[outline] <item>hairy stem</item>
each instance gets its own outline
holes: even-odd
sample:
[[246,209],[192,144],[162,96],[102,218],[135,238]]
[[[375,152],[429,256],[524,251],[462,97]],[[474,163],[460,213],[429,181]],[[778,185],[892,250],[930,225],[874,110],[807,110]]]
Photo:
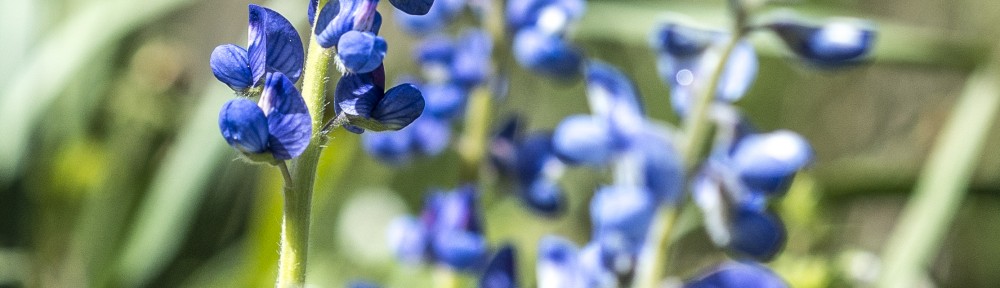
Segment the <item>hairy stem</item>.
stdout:
[[[312,121],[312,135],[309,144],[303,154],[291,162],[290,181],[286,180],[284,188],[284,208],[283,213],[278,277],[276,287],[303,287],[305,283],[312,197],[318,162],[325,143],[325,137],[322,132],[326,89],[330,62],[333,56],[332,50],[323,48],[312,38],[309,42],[307,58],[304,69],[302,95],[309,110]],[[328,1],[320,0],[317,7],[321,7]]]

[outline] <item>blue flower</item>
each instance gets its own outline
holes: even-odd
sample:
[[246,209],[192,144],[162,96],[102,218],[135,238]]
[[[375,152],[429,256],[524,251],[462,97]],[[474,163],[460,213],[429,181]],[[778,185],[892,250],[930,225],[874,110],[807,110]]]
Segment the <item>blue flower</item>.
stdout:
[[684,288],[735,288],[746,287],[769,288],[784,288],[788,286],[780,277],[766,267],[758,264],[735,262],[727,262],[718,266],[696,278],[685,283]]
[[574,115],[566,118],[556,127],[553,137],[554,152],[564,161],[570,164],[581,164],[599,167],[608,164],[614,148],[607,120],[588,115]]
[[249,89],[260,85],[266,73],[281,72],[293,83],[300,77],[304,63],[304,52],[301,40],[297,32],[288,20],[275,11],[259,6],[251,4],[249,8],[249,44],[247,49],[231,44],[220,45],[213,51],[210,61],[210,65],[216,78],[238,92],[244,92]]
[[285,160],[297,157],[303,152],[309,143],[312,130],[312,123],[308,110],[302,97],[296,89],[291,81],[280,72],[268,73],[260,100],[257,104],[245,98],[239,98],[231,100],[224,105],[219,115],[219,127],[227,143],[253,159],[258,154],[268,153],[276,160]]
[[796,173],[810,163],[813,154],[812,149],[807,140],[792,131],[780,130],[771,133],[750,135],[739,141],[733,152],[731,167],[743,183],[752,189],[773,194],[779,194],[785,191]]
[[396,218],[390,225],[387,234],[389,247],[394,253],[398,260],[404,263],[413,264],[417,264],[422,263],[430,258],[430,253],[429,232],[423,223],[411,217]]
[[448,145],[451,132],[447,122],[428,115],[418,118],[412,123],[406,127],[397,131],[372,132],[362,134],[362,142],[364,150],[377,159],[396,165],[404,164],[415,155],[434,156],[442,152]]
[[586,287],[586,276],[580,268],[577,249],[575,245],[567,240],[556,236],[545,236],[539,241],[537,264],[536,268],[537,280],[537,287],[544,288]]
[[391,4],[401,11],[413,15],[423,15],[428,13],[428,11],[432,9],[432,5],[434,2],[434,0],[389,0]]
[[399,130],[411,123],[423,113],[425,103],[420,91],[414,85],[406,83],[398,85],[385,92],[384,87],[384,69],[380,66],[371,72],[358,74],[350,73],[343,75],[337,85],[334,96],[335,100],[334,106],[337,117],[345,117],[349,124],[345,124],[345,128],[356,133],[361,133],[366,129],[374,131]]
[[[661,77],[671,87],[671,103],[676,113],[682,116],[687,115],[696,92],[701,90],[700,86],[706,85],[710,77],[709,72],[715,69],[721,56],[720,43],[727,41],[729,36],[725,33],[700,29],[667,22],[654,32],[651,44],[658,53],[658,71]],[[758,67],[758,61],[753,46],[743,39],[734,49],[728,58],[715,92],[716,101],[731,103],[741,99],[755,79]]]
[[560,37],[535,28],[526,28],[519,31],[515,36],[512,44],[516,61],[522,66],[537,73],[561,79],[571,79],[580,74],[581,65],[583,60],[580,51],[567,43]]
[[582,17],[585,11],[586,2],[579,0],[512,0],[507,2],[506,19],[508,28],[512,31],[517,31],[532,26],[539,27],[551,33],[560,33],[565,30],[568,24]]
[[565,200],[562,191],[557,182],[563,171],[563,165],[553,153],[551,134],[542,132],[529,135],[516,144],[516,179],[519,185],[518,196],[532,211],[537,212],[544,216],[556,216],[565,210]]
[[594,227],[595,240],[612,235],[619,235],[614,237],[621,237],[627,247],[640,247],[644,240],[650,223],[657,206],[655,199],[650,191],[638,186],[613,185],[599,188],[590,203],[591,220]]
[[833,66],[851,63],[863,58],[872,48],[875,37],[875,32],[872,24],[856,20],[852,21],[835,21],[820,25],[812,25],[793,20],[782,20],[766,26],[778,34],[794,53],[813,63],[825,66]]
[[489,262],[485,270],[479,280],[479,288],[515,288],[519,287],[518,280],[516,254],[516,250],[513,245],[507,244],[500,248]]

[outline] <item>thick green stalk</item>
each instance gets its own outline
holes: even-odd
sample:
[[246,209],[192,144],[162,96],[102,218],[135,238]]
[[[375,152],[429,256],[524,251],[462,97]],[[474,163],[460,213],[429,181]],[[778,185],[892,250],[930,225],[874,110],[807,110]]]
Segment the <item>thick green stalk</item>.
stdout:
[[[321,47],[313,37],[309,43],[307,58],[304,69],[302,95],[311,115],[313,132],[310,143],[302,155],[292,161],[290,175],[292,181],[286,181],[284,188],[284,208],[283,213],[278,277],[276,287],[303,287],[305,283],[310,219],[312,198],[317,166],[325,139],[322,133],[327,75],[332,57],[332,50]],[[321,1],[317,4],[321,7],[328,1]]]
[[916,287],[929,262],[938,250],[946,232],[966,193],[967,188],[991,127],[994,123],[1000,106],[1000,89],[997,85],[999,72],[995,60],[986,67],[976,70],[968,80],[962,94],[953,109],[952,116],[945,125],[927,161],[910,200],[900,216],[899,223],[887,242],[883,256],[883,268],[877,287]]
[[[713,68],[710,79],[697,95],[696,103],[685,122],[685,142],[681,148],[683,152],[683,159],[686,175],[691,175],[698,162],[710,135],[712,123],[710,117],[710,109],[728,58],[743,35],[742,24],[738,24],[730,39],[723,48],[717,64]],[[670,235],[680,210],[673,206],[661,205],[658,210],[652,223],[643,248],[642,248],[632,287],[639,288],[655,287],[662,277],[670,244]]]

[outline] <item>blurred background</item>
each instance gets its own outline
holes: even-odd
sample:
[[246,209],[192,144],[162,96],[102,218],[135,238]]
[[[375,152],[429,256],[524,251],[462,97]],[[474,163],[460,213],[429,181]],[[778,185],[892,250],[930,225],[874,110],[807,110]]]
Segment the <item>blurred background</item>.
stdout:
[[[246,163],[219,137],[217,113],[233,92],[214,78],[207,63],[213,47],[225,43],[246,44],[248,2],[241,0],[5,0],[0,3],[0,159],[0,287],[272,287],[276,271],[281,209],[281,177],[276,169]],[[761,130],[791,129],[810,139],[818,159],[797,181],[778,209],[790,232],[784,254],[770,264],[795,287],[843,287],[867,280],[935,142],[971,72],[987,59],[999,34],[1000,2],[989,0],[868,1],[832,0],[824,1],[783,1],[783,6],[817,17],[846,16],[873,19],[881,30],[871,64],[831,72],[814,69],[791,59],[775,37],[754,37],[760,54],[760,73],[749,94],[737,103]],[[406,165],[392,166],[375,161],[360,148],[359,135],[335,131],[320,164],[313,213],[308,279],[317,287],[340,287],[353,279],[368,279],[390,287],[427,287],[428,269],[397,264],[386,246],[385,227],[397,215],[418,213],[427,190],[456,188],[460,158],[452,149],[435,158],[419,158]],[[656,76],[655,56],[646,39],[664,12],[678,13],[724,25],[724,1],[685,0],[637,1],[588,1],[588,12],[571,36],[589,55],[622,68],[637,85],[651,117],[677,124],[669,106],[668,87]],[[992,124],[963,201],[935,257],[926,283],[941,287],[991,287],[1000,281],[1000,154],[1000,126]],[[554,232],[582,244],[589,235],[587,202],[600,179],[595,171],[573,168],[562,182],[569,198],[568,214],[554,219],[532,215],[501,184],[483,194],[487,238],[493,243],[511,242],[519,245],[522,283],[533,287],[534,248],[540,236]],[[509,96],[498,104],[493,125],[514,112],[526,118],[530,132],[551,129],[565,116],[588,112],[582,81],[558,82],[535,76],[499,58],[495,65],[511,67]],[[388,79],[419,72],[411,54],[415,39],[394,26],[389,3],[380,3],[385,18],[382,33],[390,42],[386,63]],[[707,244],[705,233],[692,233],[681,241],[682,250],[671,264],[671,274],[683,277],[726,257]],[[307,0],[253,1],[281,12],[304,32]]]

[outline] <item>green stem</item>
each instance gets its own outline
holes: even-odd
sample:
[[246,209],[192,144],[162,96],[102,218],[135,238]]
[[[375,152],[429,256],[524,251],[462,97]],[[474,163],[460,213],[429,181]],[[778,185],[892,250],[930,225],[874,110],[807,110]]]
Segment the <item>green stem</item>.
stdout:
[[492,97],[486,88],[480,88],[470,97],[466,112],[464,131],[463,135],[459,143],[458,151],[463,163],[462,171],[460,171],[460,180],[464,182],[469,181],[473,181],[478,178],[478,173],[480,164],[485,156],[488,137],[488,131],[490,122],[492,102]]
[[[701,157],[704,145],[708,140],[712,126],[710,111],[720,81],[728,59],[745,32],[742,17],[738,17],[736,26],[729,40],[723,48],[717,63],[711,73],[711,77],[701,89],[695,104],[685,122],[685,141],[682,147],[683,151],[683,159],[686,175],[691,175]],[[655,287],[657,283],[662,277],[671,241],[670,237],[679,209],[668,205],[660,205],[652,223],[641,253],[632,287],[638,288]],[[681,223],[691,221],[684,218]]]
[[[307,58],[304,69],[302,95],[311,115],[313,132],[309,144],[302,155],[292,161],[290,172],[282,171],[286,178],[284,189],[284,208],[283,213],[278,277],[276,287],[304,287],[307,264],[309,228],[313,190],[319,158],[326,140],[322,132],[327,75],[333,54],[331,49],[322,48],[313,37],[309,43]],[[327,1],[320,0],[318,4],[321,8]]]
[[976,70],[968,79],[962,94],[953,109],[952,116],[945,125],[915,187],[914,194],[901,214],[899,223],[887,242],[883,256],[883,269],[877,287],[916,287],[931,259],[935,255],[948,228],[964,197],[975,167],[989,131],[995,120],[1000,104],[1000,88],[996,83],[999,74],[996,62],[991,61],[989,66]]

